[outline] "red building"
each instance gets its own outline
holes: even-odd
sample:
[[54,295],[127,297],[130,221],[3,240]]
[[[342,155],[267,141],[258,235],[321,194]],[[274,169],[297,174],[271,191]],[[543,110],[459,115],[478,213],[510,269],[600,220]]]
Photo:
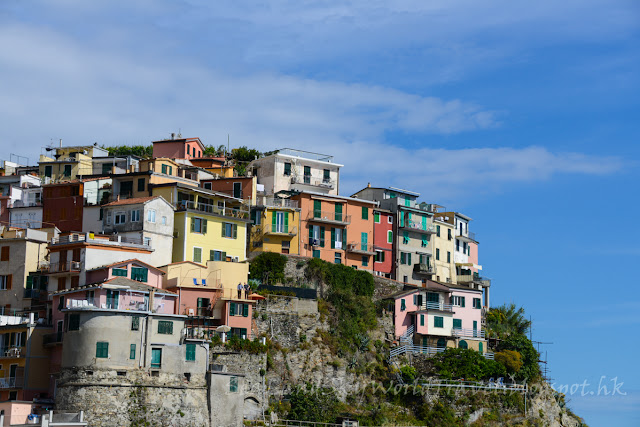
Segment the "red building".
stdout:
[[376,254],[374,258],[374,274],[380,276],[389,278],[393,269],[393,263],[394,259],[393,252],[393,234],[394,216],[392,212],[382,209],[374,208],[373,212],[374,220],[373,242]]
[[252,204],[256,204],[254,198],[257,179],[254,177],[236,177],[234,178],[224,178],[205,180],[201,180],[200,184],[203,188],[227,194],[235,198],[252,200]]
[[73,181],[57,184],[51,184],[43,186],[43,222],[49,225],[55,225],[61,232],[82,231],[83,227],[83,209],[84,205],[83,188],[83,182],[79,181]]
[[199,138],[176,138],[173,133],[171,139],[155,141],[153,143],[153,158],[187,159],[198,158],[202,157],[205,147]]

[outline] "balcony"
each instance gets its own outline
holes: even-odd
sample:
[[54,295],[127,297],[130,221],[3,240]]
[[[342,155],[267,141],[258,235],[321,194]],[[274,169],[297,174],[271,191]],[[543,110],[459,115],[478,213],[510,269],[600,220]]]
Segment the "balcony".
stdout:
[[284,148],[278,150],[277,154],[288,156],[295,157],[317,161],[326,162],[333,162],[333,156],[319,153],[305,151],[296,149],[288,148]]
[[144,241],[140,238],[136,238],[124,237],[120,235],[100,235],[89,233],[76,233],[72,234],[66,235],[51,239],[51,245],[59,245],[80,243],[84,242],[94,244],[119,246],[126,245],[141,247],[145,249],[150,249],[150,245],[145,245]]
[[291,176],[291,184],[295,184],[309,186],[318,187],[328,189],[335,189],[335,180],[330,179],[318,178],[312,177],[308,175],[301,176],[303,177],[297,176]]
[[247,220],[249,217],[249,210],[245,207],[240,208],[232,207],[219,207],[215,205],[200,203],[184,200],[177,203],[176,207],[178,211],[190,210],[209,214],[216,215],[238,219],[243,219]]
[[477,243],[476,237],[476,233],[474,232],[466,231],[461,233],[459,229],[456,229],[455,236],[457,238],[463,241],[472,242]]
[[24,294],[24,299],[35,299],[46,298],[48,294],[46,290],[34,289],[25,289]]
[[0,358],[18,358],[24,355],[25,355],[25,347],[11,346],[7,347],[4,347],[0,348]]
[[407,229],[409,230],[416,231],[428,234],[436,234],[436,227],[432,224],[424,226],[421,222],[409,221],[404,221],[404,225],[401,225],[401,228]]
[[52,263],[41,262],[39,266],[39,270],[43,272],[48,274],[71,273],[79,273],[81,270],[81,262],[77,261],[70,261],[66,262]]
[[431,275],[436,274],[436,267],[435,265],[425,264],[421,264],[419,263],[414,265],[414,273],[418,274]]
[[47,334],[43,336],[43,345],[47,346],[48,345],[57,345],[62,343],[63,341],[63,331],[59,331],[51,334]]
[[148,302],[131,300],[127,302],[122,298],[118,299],[113,299],[107,298],[105,303],[99,303],[92,299],[88,299],[68,299],[65,301],[66,305],[64,308],[78,310],[117,310],[140,311],[148,311],[149,307]]
[[355,242],[349,242],[346,246],[346,251],[352,253],[367,255],[375,255],[375,250],[373,244],[366,244]]
[[483,287],[489,287],[491,284],[491,279],[482,277],[476,272],[465,274],[460,274],[456,275],[458,283],[473,283],[479,285]]
[[275,207],[286,208],[297,209],[299,206],[299,202],[296,200],[278,198],[270,197],[265,197],[257,203],[263,206],[268,207]]
[[287,236],[291,237],[296,236],[298,231],[297,227],[293,227],[282,225],[265,224],[263,228],[263,235]]
[[3,377],[5,378],[0,378],[0,389],[5,389],[22,388],[24,384],[24,378],[22,377]]
[[328,211],[314,211],[307,216],[307,221],[311,221],[330,224],[339,225],[349,225],[351,216],[340,213]]
[[446,304],[442,302],[427,301],[420,306],[419,306],[418,310],[435,310],[447,312],[453,312],[453,305],[449,304]]
[[454,328],[453,331],[453,336],[457,337],[468,338],[479,338],[484,339],[485,337],[485,331],[483,330],[463,328]]

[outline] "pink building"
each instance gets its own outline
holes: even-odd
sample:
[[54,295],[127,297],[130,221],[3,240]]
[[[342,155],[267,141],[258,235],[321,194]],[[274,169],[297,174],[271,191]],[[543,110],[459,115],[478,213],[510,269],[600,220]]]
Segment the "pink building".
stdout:
[[88,270],[86,274],[86,284],[98,283],[106,281],[116,277],[122,277],[137,281],[156,288],[162,288],[163,276],[165,273],[161,270],[137,259],[131,259],[123,261],[117,262]]
[[384,209],[374,208],[373,211],[374,222],[373,237],[374,249],[376,254],[374,258],[374,274],[380,276],[390,278],[393,270],[394,257],[393,254],[393,236],[394,216],[392,212]]
[[171,138],[166,140],[153,141],[153,158],[187,159],[198,158],[202,157],[205,148],[199,138],[176,138],[174,134],[172,134]]
[[482,326],[482,290],[448,286],[428,280],[425,288],[409,288],[390,297],[393,301],[395,335],[400,344],[408,342],[424,348],[424,352],[435,353],[443,350],[448,347],[459,348],[469,348],[484,353],[486,349],[486,343]]

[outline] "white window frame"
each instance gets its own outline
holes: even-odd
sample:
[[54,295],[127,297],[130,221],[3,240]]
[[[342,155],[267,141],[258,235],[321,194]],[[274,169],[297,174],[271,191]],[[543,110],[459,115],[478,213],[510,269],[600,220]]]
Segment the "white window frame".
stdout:
[[140,222],[140,210],[138,209],[136,209],[131,211],[131,222]]
[[167,218],[166,216],[162,216],[161,221],[161,225],[167,225]]
[[156,211],[153,209],[149,209],[147,213],[147,222],[151,223],[155,223],[156,221]]
[[389,225],[390,224],[394,223],[393,222],[393,219],[391,215],[388,215],[387,217]]
[[[126,212],[122,211],[118,211],[120,212],[116,212],[114,216],[114,225],[118,225],[126,223]],[[123,220],[118,220],[121,218]]]

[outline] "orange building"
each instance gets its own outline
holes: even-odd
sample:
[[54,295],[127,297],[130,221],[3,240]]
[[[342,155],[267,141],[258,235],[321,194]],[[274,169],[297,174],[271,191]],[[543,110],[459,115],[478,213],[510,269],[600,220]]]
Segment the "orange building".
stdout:
[[301,192],[290,198],[299,202],[300,212],[300,226],[299,239],[300,255],[318,258],[331,263],[340,263],[359,269],[372,271],[375,252],[373,245],[373,233],[374,221],[373,208],[377,206],[377,202],[360,199],[313,192]]

